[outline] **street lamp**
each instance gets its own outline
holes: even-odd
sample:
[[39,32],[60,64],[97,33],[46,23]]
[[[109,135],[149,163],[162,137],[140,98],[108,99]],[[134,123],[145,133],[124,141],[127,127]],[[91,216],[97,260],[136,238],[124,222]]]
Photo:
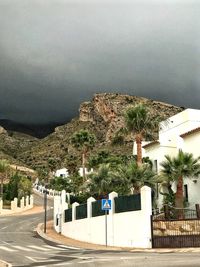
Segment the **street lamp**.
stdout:
[[45,185],[45,188],[43,192],[44,194],[44,233],[46,233],[46,229],[47,219],[47,185]]

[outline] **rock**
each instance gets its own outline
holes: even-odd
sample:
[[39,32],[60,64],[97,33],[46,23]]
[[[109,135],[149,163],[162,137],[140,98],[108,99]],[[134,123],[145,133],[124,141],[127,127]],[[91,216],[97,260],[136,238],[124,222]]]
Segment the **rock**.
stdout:
[[191,232],[192,230],[191,226],[189,224],[185,224],[183,225],[178,229],[182,232]]
[[167,229],[166,224],[164,221],[157,221],[159,222],[154,222],[153,228],[159,230],[166,230]]
[[4,129],[4,128],[0,126],[0,134],[4,134],[8,132]]
[[158,230],[154,230],[153,233],[154,236],[163,236],[163,231],[156,229]]
[[[102,121],[107,124],[107,131],[105,137],[105,142],[110,142],[115,135],[121,128],[125,126],[124,119],[124,113],[127,108],[138,104],[143,103],[150,107],[152,111],[152,116],[161,115],[166,118],[173,115],[183,110],[181,108],[168,104],[156,101],[150,100],[145,98],[127,95],[102,93],[103,94],[95,94],[93,100],[90,102],[85,102],[80,105],[79,114],[79,120],[86,122],[92,122],[97,125],[98,121],[98,118],[101,117]],[[130,136],[126,139],[131,140]]]
[[[92,100],[82,103],[79,110],[79,117],[73,119],[67,124],[56,127],[55,132],[40,140],[22,151],[18,151],[15,153],[18,160],[35,169],[39,168],[43,168],[48,165],[48,159],[51,158],[56,159],[56,168],[61,168],[61,167],[75,164],[76,166],[81,164],[81,153],[75,149],[70,145],[70,138],[74,132],[78,131],[81,129],[86,129],[90,132],[95,134],[97,141],[93,150],[95,155],[96,154],[104,150],[105,150],[114,155],[131,155],[132,151],[132,135],[125,136],[125,143],[121,146],[112,146],[111,144],[119,130],[125,126],[124,117],[124,113],[127,108],[142,103],[146,105],[151,109],[152,117],[160,115],[167,119],[167,118],[176,114],[183,109],[172,105],[140,97],[127,95],[107,93],[102,93],[100,94],[95,94]],[[10,141],[6,143],[10,145]]]

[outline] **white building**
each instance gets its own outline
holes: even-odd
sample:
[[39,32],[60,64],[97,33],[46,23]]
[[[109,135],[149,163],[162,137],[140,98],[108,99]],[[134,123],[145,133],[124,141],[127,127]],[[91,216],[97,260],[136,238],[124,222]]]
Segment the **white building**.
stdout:
[[68,170],[65,168],[61,168],[63,169],[56,170],[55,175],[55,177],[61,177],[65,178],[69,176]]
[[[55,175],[55,177],[61,177],[65,178],[69,176],[68,170],[65,168],[61,168],[63,169],[56,170]],[[86,167],[85,171],[86,175],[87,175],[93,172],[93,170],[92,168],[89,172]],[[83,176],[83,168],[81,168],[83,167],[79,168],[79,175],[82,176]]]
[[[92,173],[93,172],[93,168],[92,167],[89,171],[86,167],[85,170],[85,174],[87,175]],[[81,168],[83,167],[79,168],[79,175],[82,176],[83,176],[83,168]]]
[[[159,140],[143,145],[144,152],[144,156],[148,156],[152,160],[154,169],[159,172],[161,169],[160,163],[165,160],[165,155],[176,156],[181,148],[184,152],[188,152],[193,154],[195,158],[200,156],[200,110],[187,109],[171,117],[167,121],[160,123]],[[184,193],[187,200],[189,206],[193,208],[196,203],[200,203],[200,180],[196,179],[192,179],[186,178],[184,181]],[[160,194],[158,201],[159,207],[162,203],[162,197]],[[175,189],[175,187],[172,188]]]

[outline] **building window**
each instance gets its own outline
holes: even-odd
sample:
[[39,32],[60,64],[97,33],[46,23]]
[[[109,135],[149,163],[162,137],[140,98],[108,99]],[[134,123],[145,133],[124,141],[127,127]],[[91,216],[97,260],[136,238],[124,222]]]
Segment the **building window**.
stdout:
[[184,186],[184,197],[186,202],[188,202],[188,186],[186,183]]

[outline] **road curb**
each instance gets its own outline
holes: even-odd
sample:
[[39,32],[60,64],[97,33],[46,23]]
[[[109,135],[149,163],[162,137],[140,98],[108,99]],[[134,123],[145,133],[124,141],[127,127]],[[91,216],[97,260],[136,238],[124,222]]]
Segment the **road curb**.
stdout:
[[[41,223],[37,225],[36,230],[37,234],[42,238],[52,242],[57,243],[61,245],[65,245],[64,243],[56,239],[50,237],[43,232],[43,227],[44,223]],[[73,248],[77,248],[79,247],[75,247]]]
[[[167,248],[153,249],[155,248],[150,249],[146,249],[134,248],[136,249],[129,248],[115,247],[114,251],[124,251],[134,253],[157,253],[161,254],[172,253],[200,253],[200,247],[180,248]],[[48,235],[43,232],[43,223],[41,223],[37,226],[36,230],[39,236],[49,241],[63,245],[64,245],[67,247],[68,245],[63,242],[58,240],[59,239],[49,237]],[[83,247],[81,246],[74,246],[71,244],[70,243],[69,247],[73,247],[76,249],[83,249]],[[100,250],[109,250],[109,247],[105,248],[103,246]],[[86,248],[84,249],[95,250],[99,250],[99,249],[93,248]],[[112,248],[111,246],[110,250],[114,250]]]

